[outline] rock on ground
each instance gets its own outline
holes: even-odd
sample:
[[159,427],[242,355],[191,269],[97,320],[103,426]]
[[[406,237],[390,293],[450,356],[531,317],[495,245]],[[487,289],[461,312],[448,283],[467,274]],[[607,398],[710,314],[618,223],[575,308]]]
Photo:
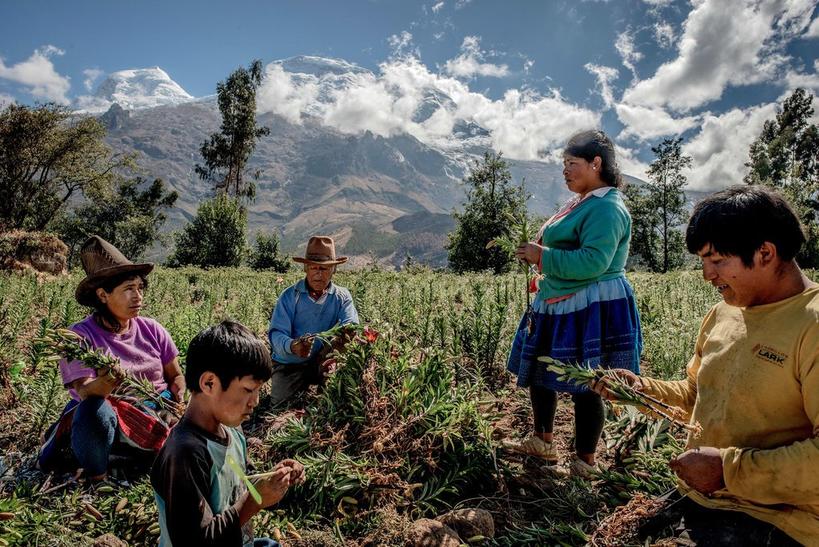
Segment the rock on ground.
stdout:
[[465,540],[477,536],[482,536],[488,538],[494,537],[495,531],[494,520],[490,512],[486,510],[477,508],[464,508],[451,511],[435,519],[456,531],[459,536]]
[[458,547],[463,543],[457,533],[452,529],[443,523],[436,520],[423,518],[418,520],[413,523],[407,535],[407,547]]
[[96,538],[93,543],[93,547],[128,547],[128,544],[113,534],[107,533]]

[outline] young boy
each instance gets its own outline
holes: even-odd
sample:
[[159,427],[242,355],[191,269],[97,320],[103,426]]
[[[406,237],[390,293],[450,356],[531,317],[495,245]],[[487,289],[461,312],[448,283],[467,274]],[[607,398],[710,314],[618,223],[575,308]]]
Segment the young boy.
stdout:
[[262,498],[261,505],[255,502],[241,479],[228,462],[231,457],[241,469],[246,469],[246,441],[239,428],[241,422],[250,416],[259,399],[259,388],[270,378],[272,366],[269,352],[262,340],[241,324],[229,320],[201,331],[192,341],[188,349],[185,379],[192,394],[186,411],[159,453],[151,471],[151,480],[159,510],[161,531],[160,546],[205,545],[231,546],[278,545],[267,538],[254,540],[250,519],[259,511],[280,501],[290,485],[303,481],[303,466],[294,460],[287,459],[278,463],[270,477],[256,482],[255,486]]

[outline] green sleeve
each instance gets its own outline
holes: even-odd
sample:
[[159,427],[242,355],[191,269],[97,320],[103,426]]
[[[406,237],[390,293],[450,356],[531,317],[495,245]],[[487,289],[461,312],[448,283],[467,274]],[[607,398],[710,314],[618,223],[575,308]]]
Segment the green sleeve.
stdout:
[[603,202],[600,207],[590,208],[585,218],[579,227],[579,245],[577,249],[566,250],[546,247],[542,254],[542,263],[543,273],[549,276],[567,280],[584,280],[593,279],[602,275],[608,270],[623,238],[628,234],[629,226],[628,218],[620,208]]

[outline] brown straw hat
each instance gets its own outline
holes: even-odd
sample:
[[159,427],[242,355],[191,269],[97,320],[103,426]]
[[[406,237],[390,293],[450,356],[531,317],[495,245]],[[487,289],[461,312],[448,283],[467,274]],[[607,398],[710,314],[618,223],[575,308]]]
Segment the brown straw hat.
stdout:
[[326,236],[312,236],[308,242],[305,253],[305,257],[292,257],[295,262],[310,264],[309,263],[324,265],[334,265],[341,264],[347,261],[349,257],[343,256],[336,257],[334,240],[330,237]]
[[93,235],[84,243],[80,252],[80,257],[86,276],[79,284],[75,292],[75,297],[78,303],[92,308],[96,302],[95,291],[105,280],[117,275],[128,272],[133,272],[140,275],[146,275],[153,270],[155,264],[149,263],[134,264],[129,260],[114,246],[100,237]]

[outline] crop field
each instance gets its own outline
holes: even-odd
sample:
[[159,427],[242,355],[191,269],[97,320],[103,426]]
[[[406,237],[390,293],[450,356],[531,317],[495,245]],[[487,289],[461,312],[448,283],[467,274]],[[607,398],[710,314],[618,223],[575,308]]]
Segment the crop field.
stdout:
[[[379,335],[359,339],[337,358],[339,367],[321,392],[307,395],[303,412],[272,413],[263,400],[245,428],[256,473],[266,471],[281,457],[294,457],[306,466],[307,482],[290,490],[283,502],[254,518],[255,535],[279,538],[284,545],[403,545],[412,520],[434,517],[454,508],[482,508],[492,513],[495,537],[470,537],[469,544],[500,545],[629,545],[629,516],[616,517],[628,501],[664,492],[674,485],[666,461],[682,448],[683,434],[630,409],[612,407],[598,452],[606,471],[591,482],[556,474],[528,459],[502,451],[501,439],[522,437],[532,430],[528,396],[505,371],[505,356],[526,301],[522,277],[436,273],[420,270],[413,273],[366,271],[337,274],[333,280],[351,290],[362,321]],[[159,527],[151,487],[144,477],[94,490],[68,476],[47,475],[32,468],[41,436],[68,400],[54,360],[36,339],[50,328],[69,325],[87,314],[72,298],[79,274],[53,279],[17,274],[0,274],[0,545],[89,545],[108,532],[133,545],[156,545]],[[224,318],[237,319],[263,336],[279,293],[303,274],[256,273],[250,270],[160,269],[151,275],[144,314],[155,318],[170,331],[184,362],[187,344],[199,330]],[[643,372],[660,378],[681,378],[702,316],[720,297],[695,271],[662,275],[630,274],[637,297],[644,334]],[[561,400],[555,434],[563,459],[569,458],[573,424],[568,400]]]

